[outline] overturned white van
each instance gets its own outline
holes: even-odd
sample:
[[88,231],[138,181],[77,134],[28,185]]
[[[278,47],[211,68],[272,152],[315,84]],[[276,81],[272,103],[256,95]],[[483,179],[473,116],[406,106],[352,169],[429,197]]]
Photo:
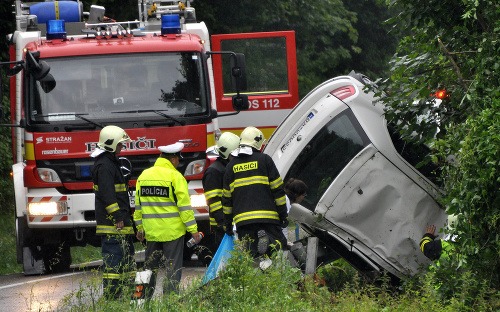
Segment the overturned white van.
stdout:
[[375,98],[373,93],[365,93],[362,88],[371,81],[363,75],[352,73],[347,76],[336,77],[321,84],[304,97],[273,134],[264,151],[272,157],[285,181],[291,177],[303,180],[309,187],[307,196],[301,204],[293,204],[290,213],[290,218],[296,220],[308,235],[319,238],[319,246],[316,259],[319,266],[343,257],[363,274],[369,277],[375,277],[385,272],[398,279],[413,275],[431,263],[419,250],[419,242],[427,225],[432,224],[442,227],[446,221],[446,214],[437,201],[441,193],[433,178],[435,170],[430,163],[418,169],[414,166],[421,161],[422,147],[413,146],[402,141],[386,121],[382,104]]

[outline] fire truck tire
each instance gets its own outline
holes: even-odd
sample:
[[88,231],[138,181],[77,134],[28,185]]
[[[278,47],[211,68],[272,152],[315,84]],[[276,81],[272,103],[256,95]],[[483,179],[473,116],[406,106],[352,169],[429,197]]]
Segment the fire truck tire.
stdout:
[[42,255],[46,272],[47,273],[60,273],[69,271],[71,263],[71,257],[70,248],[69,244],[63,242],[59,244],[51,244],[42,246]]
[[22,264],[24,260],[23,258],[23,254],[24,240],[26,235],[26,231],[28,230],[26,218],[24,217],[20,217],[22,218],[16,218],[16,253],[17,263]]

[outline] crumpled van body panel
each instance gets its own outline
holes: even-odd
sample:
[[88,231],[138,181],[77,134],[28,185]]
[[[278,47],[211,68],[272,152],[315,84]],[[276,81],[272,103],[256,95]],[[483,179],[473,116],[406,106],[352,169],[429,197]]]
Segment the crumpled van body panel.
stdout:
[[[293,204],[289,216],[297,221],[312,235],[318,230],[326,233],[341,244],[360,261],[352,263],[362,271],[369,267],[376,271],[385,270],[398,277],[411,276],[431,263],[419,250],[419,242],[425,230],[425,225],[435,224],[439,227],[446,223],[446,214],[437,202],[440,190],[400,155],[395,149],[388,131],[381,104],[372,95],[363,92],[363,83],[349,76],[341,76],[323,83],[305,97],[275,131],[264,151],[273,158],[284,180],[291,177],[304,180],[309,187],[308,196],[301,205]],[[344,90],[348,86],[351,94],[342,100],[335,96],[335,90]]]

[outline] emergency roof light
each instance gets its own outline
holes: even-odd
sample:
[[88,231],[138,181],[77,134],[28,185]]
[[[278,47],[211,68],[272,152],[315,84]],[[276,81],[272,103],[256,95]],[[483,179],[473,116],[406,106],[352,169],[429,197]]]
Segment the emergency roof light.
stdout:
[[63,20],[48,20],[46,23],[46,37],[48,40],[59,39],[66,39],[67,35],[65,27],[65,21]]
[[179,34],[181,33],[181,29],[180,16],[177,14],[166,14],[161,16],[161,33],[162,35],[175,34]]

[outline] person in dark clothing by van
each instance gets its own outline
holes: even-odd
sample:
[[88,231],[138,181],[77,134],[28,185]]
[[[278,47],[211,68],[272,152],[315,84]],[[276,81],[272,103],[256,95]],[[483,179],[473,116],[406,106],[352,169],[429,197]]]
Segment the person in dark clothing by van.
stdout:
[[249,243],[247,247],[254,257],[271,254],[273,250],[287,248],[287,241],[281,229],[288,226],[286,200],[282,179],[272,158],[268,155],[260,152],[264,139],[263,133],[255,127],[247,127],[242,132],[240,146],[237,157],[233,158],[227,166],[224,177],[222,201],[225,221],[226,233],[232,235],[232,223],[234,222],[239,239],[248,238]]
[[[286,195],[286,199],[287,213],[289,213],[291,208],[291,204],[297,203],[300,204],[304,199],[307,195],[307,191],[308,189],[307,185],[303,181],[299,179],[289,178],[286,182],[284,188]],[[295,239],[298,240],[299,238],[299,227],[296,223],[295,230],[296,235]],[[288,227],[283,228],[283,233],[288,240]]]
[[208,241],[207,245],[214,253],[218,248],[222,240],[225,233],[224,226],[224,217],[221,200],[223,189],[223,180],[226,166],[232,158],[231,153],[239,147],[240,139],[236,134],[229,132],[224,132],[217,141],[215,146],[213,148],[218,157],[207,169],[204,174],[202,180],[205,198],[209,207],[210,233],[206,239]]

